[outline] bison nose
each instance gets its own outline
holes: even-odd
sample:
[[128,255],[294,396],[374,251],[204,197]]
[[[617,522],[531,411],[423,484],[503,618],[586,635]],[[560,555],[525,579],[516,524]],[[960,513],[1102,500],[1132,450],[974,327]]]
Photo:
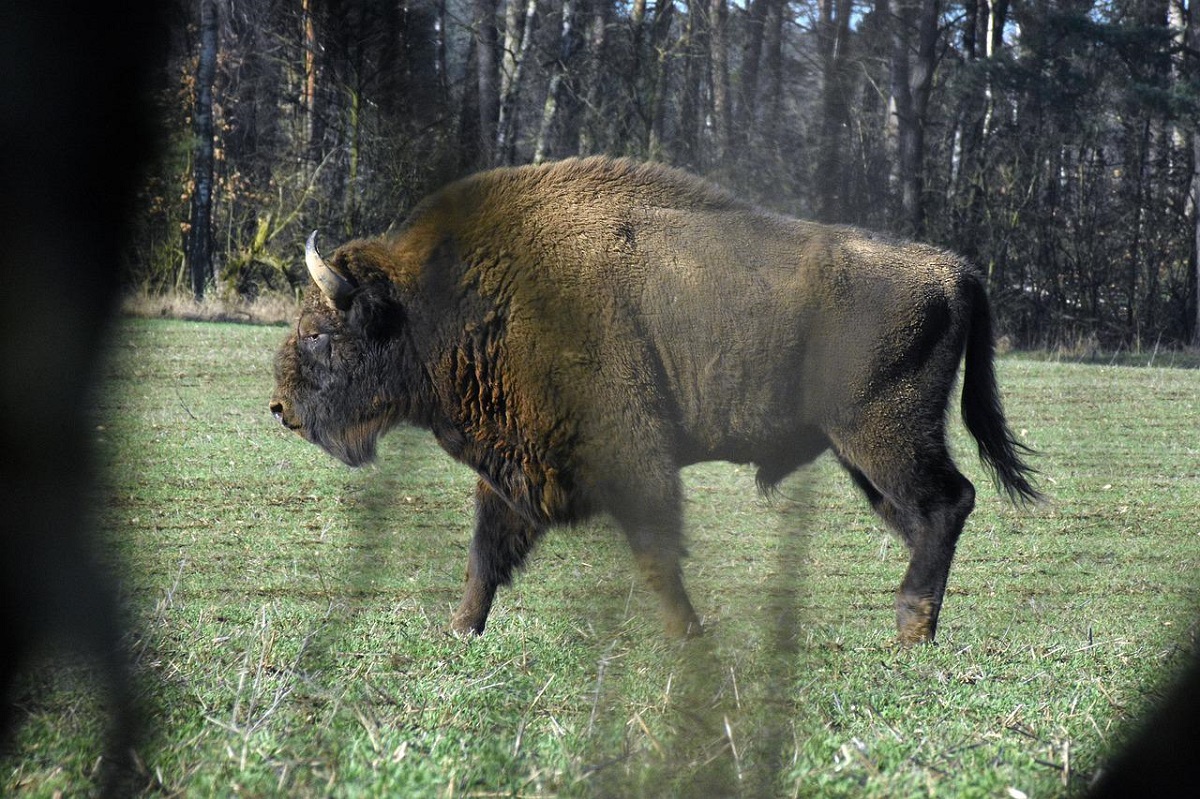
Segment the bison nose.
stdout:
[[269,407],[270,411],[279,423],[289,430],[298,431],[302,427],[295,418],[293,410],[284,400],[273,398],[270,403]]

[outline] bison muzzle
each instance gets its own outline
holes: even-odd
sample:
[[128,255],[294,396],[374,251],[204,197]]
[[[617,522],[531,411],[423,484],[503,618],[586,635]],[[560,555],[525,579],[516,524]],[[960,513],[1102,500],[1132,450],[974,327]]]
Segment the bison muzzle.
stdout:
[[296,325],[276,357],[272,411],[282,424],[352,466],[372,460],[378,437],[401,422],[428,428],[448,453],[477,471],[475,522],[465,595],[451,622],[455,631],[482,633],[498,586],[506,585],[545,529],[607,511],[624,531],[645,579],[661,599],[670,635],[697,634],[701,625],[682,583],[681,467],[715,459],[756,465],[760,487],[770,487],[826,450],[831,450],[881,517],[908,545],[912,557],[895,602],[901,642],[932,641],[956,543],[974,501],[974,488],[952,462],[946,443],[946,412],[959,363],[965,359],[961,409],[983,460],[1012,499],[1039,498],[1002,410],[994,375],[991,316],[981,276],[970,264],[942,250],[845,227],[824,226],[767,212],[680,171],[622,160],[594,158],[485,172],[452,184],[424,201],[393,235],[349,242],[323,258],[310,236],[305,257],[312,279]]

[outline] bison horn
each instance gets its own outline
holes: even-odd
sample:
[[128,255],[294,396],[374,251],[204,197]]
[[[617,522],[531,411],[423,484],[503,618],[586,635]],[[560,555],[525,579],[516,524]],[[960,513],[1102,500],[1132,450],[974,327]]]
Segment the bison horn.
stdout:
[[339,274],[326,264],[316,248],[317,231],[314,230],[307,239],[305,251],[305,259],[307,268],[311,277],[332,305],[340,309],[345,308],[348,304],[350,293],[353,287],[349,280]]

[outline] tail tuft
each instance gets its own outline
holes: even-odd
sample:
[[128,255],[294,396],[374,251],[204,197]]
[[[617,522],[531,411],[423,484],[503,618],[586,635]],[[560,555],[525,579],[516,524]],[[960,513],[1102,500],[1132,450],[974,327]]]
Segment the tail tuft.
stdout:
[[961,411],[966,427],[978,442],[980,458],[992,474],[999,487],[1003,489],[1014,503],[1023,504],[1042,502],[1046,497],[1031,483],[1036,470],[1024,463],[1021,456],[1035,454],[1032,449],[1018,441],[1006,421],[994,371],[994,347],[990,306],[982,282],[978,279],[972,281],[971,314],[965,357]]

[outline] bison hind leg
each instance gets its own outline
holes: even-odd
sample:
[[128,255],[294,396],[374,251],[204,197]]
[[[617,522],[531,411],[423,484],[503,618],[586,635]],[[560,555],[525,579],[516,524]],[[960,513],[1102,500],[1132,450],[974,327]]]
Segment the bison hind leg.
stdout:
[[648,490],[656,481],[649,480],[640,485],[627,482],[615,489],[606,504],[627,538],[642,577],[660,601],[666,634],[674,638],[694,637],[702,633],[702,626],[684,587],[681,562],[686,553],[683,540],[681,489],[676,474],[667,485],[657,485],[657,491]]
[[839,459],[879,516],[903,538],[911,553],[909,566],[896,597],[896,620],[900,643],[905,646],[934,640],[944,593],[957,543],[967,517],[974,507],[975,490],[971,482],[957,470],[946,451],[908,464],[891,464],[892,469],[877,469],[874,479],[839,453]]
[[877,515],[886,523],[889,528],[900,536],[908,547],[914,547],[914,536],[920,525],[919,519],[911,517],[882,493],[864,473],[839,454],[838,459],[859,489],[864,495]]

